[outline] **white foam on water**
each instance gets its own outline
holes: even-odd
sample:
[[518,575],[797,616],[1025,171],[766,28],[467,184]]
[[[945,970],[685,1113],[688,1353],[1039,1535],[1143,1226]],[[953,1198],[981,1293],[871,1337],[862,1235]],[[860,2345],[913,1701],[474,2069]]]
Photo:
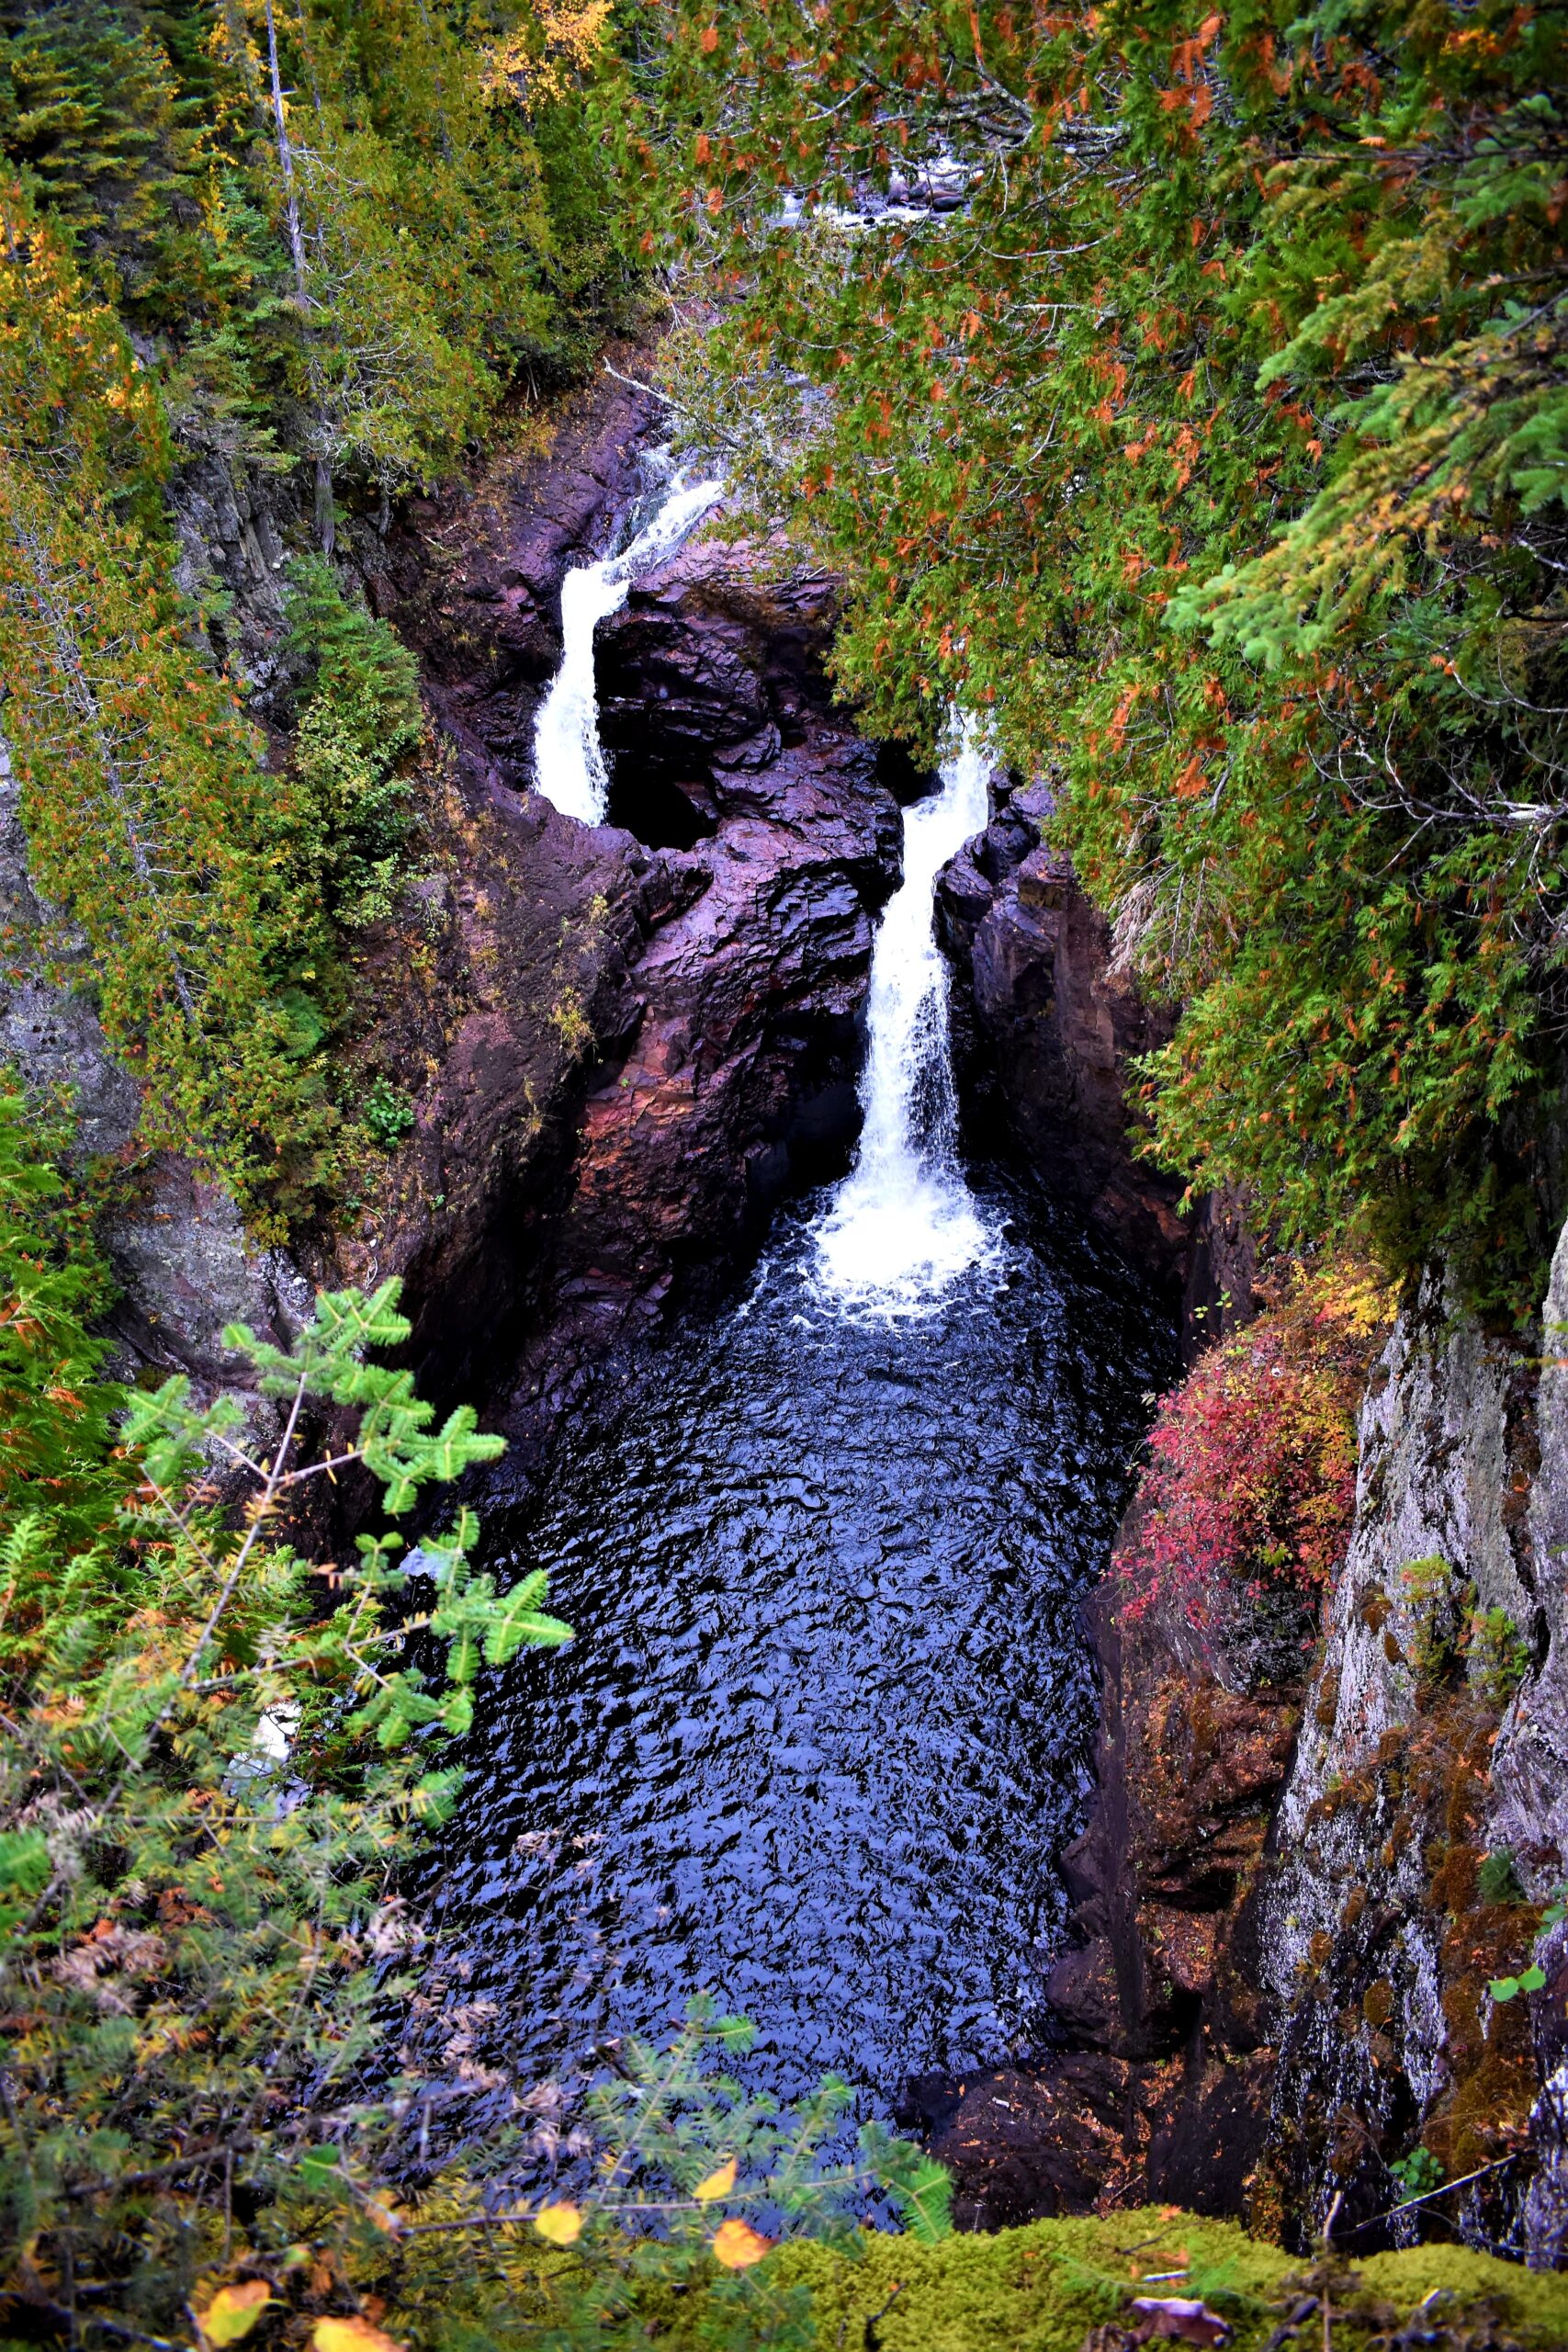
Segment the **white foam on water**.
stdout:
[[874,947],[868,1005],[869,1047],[859,1091],[864,1121],[853,1168],[827,1205],[815,1234],[814,1285],[818,1295],[852,1312],[897,1318],[933,1311],[961,1275],[993,1256],[999,1244],[965,1183],[956,1150],[957,1105],[948,1027],[948,970],[934,936],[934,885],[939,869],[987,822],[989,759],[982,729],[970,717],[959,716],[941,773],[941,792],[904,811],[904,879],[884,912]]
[[713,478],[689,484],[676,472],[654,517],[621,553],[568,571],[561,594],[563,650],[560,666],[535,721],[536,789],[563,813],[590,827],[605,822],[610,780],[600,739],[594,673],[594,636],[598,624],[624,604],[636,571],[672,550],[723,493],[723,481]]

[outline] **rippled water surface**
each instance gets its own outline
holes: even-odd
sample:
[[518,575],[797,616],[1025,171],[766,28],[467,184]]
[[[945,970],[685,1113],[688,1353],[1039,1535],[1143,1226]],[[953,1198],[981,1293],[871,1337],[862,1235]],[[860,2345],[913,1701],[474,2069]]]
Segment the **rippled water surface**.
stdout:
[[703,1986],[757,2022],[756,2079],[787,2098],[833,2067],[886,2103],[907,2075],[995,2060],[1030,2043],[1041,1975],[1063,1912],[1055,1857],[1077,1825],[1092,1691],[1075,1603],[1104,1562],[1150,1390],[1168,1374],[1168,1332],[1132,1275],[1051,1229],[1013,1195],[979,1184],[979,1204],[1006,1232],[993,1264],[924,1319],[857,1323],[813,1295],[809,1206],[786,1222],[745,1293],[717,1315],[681,1322],[626,1380],[612,1374],[561,1443],[535,1498],[503,1508],[504,1464],[485,1510],[491,1555],[506,1575],[541,1565],[578,1638],[564,1653],[525,1655],[483,1690],[460,1814],[445,1854],[446,1924],[469,1961],[475,2052],[531,2080],[582,2063],[607,2034],[663,2030]]

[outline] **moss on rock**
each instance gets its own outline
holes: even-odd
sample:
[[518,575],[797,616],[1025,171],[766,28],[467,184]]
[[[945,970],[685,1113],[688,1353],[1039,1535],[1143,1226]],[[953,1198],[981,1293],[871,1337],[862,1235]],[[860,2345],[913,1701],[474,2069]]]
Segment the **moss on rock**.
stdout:
[[[857,2258],[813,2245],[791,2246],[776,2258],[781,2279],[805,2281],[813,2290],[817,2341],[823,2348],[869,2344],[888,2352],[1078,2352],[1090,2330],[1118,2317],[1133,2294],[1198,2295],[1228,2319],[1235,2331],[1230,2352],[1258,2352],[1280,2323],[1286,2281],[1302,2277],[1300,2260],[1230,2224],[1161,2207],[1093,2217],[1045,2221],[989,2235],[956,2236],[928,2249],[897,2236],[870,2236]],[[1455,2298],[1429,2315],[1433,2330],[1454,2325],[1482,2304],[1502,2333],[1530,2347],[1568,2345],[1568,2277],[1542,2275],[1460,2247],[1424,2246],[1376,2256],[1358,2266],[1359,2288],[1348,2293],[1333,2334],[1347,2347],[1388,2332],[1391,2305],[1401,2325],[1434,2293]],[[1183,2278],[1153,2278],[1181,2267]]]

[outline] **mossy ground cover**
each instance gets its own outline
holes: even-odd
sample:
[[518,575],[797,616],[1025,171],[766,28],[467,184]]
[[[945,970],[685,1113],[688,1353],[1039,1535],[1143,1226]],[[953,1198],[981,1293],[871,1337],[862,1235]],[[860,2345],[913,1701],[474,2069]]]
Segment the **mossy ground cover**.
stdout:
[[[818,2246],[792,2247],[778,2258],[779,2271],[812,2285],[817,2340],[823,2348],[875,2344],[879,2352],[987,2352],[1003,2346],[1023,2352],[1078,2352],[1089,2332],[1124,2312],[1130,2294],[1199,2294],[1234,2325],[1233,2352],[1256,2352],[1280,2324],[1286,2281],[1303,2275],[1303,2261],[1227,2222],[1210,2221],[1166,2207],[1036,2223],[990,2235],[956,2236],[925,2249],[897,2236],[871,2237],[857,2259]],[[1457,2246],[1426,2245],[1373,2256],[1356,2266],[1361,2288],[1332,2324],[1336,2341],[1355,2346],[1388,2329],[1390,2305],[1401,2324],[1437,2290],[1456,2299],[1430,2316],[1451,2324],[1467,2306],[1490,2305],[1502,2332],[1530,2346],[1568,2344],[1568,2278],[1545,2275]],[[1143,2287],[1137,2282],[1186,2262],[1188,2278]]]

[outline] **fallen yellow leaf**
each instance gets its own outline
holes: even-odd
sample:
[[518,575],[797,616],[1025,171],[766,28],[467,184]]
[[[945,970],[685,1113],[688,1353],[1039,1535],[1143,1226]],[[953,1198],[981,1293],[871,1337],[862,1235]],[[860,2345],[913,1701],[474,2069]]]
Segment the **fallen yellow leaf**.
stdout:
[[706,2202],[727,2196],[734,2188],[737,2177],[737,2160],[731,2155],[699,2183],[693,2193],[697,2201]]
[[713,2240],[712,2252],[716,2261],[727,2269],[739,2270],[750,2267],[771,2251],[774,2242],[756,2232],[743,2220],[732,2216],[721,2223]]
[[221,2288],[214,2295],[206,2311],[195,2314],[199,2330],[209,2344],[216,2347],[227,2347],[239,2343],[249,2334],[273,2298],[267,2281],[258,2279]]
[[581,2211],[570,2202],[561,2201],[543,2206],[535,2217],[534,2225],[540,2234],[552,2244],[563,2246],[574,2244],[581,2234],[584,2220]]
[[315,2322],[311,2340],[315,2352],[404,2352],[404,2347],[390,2336],[369,2323],[357,2317],[323,2317]]

